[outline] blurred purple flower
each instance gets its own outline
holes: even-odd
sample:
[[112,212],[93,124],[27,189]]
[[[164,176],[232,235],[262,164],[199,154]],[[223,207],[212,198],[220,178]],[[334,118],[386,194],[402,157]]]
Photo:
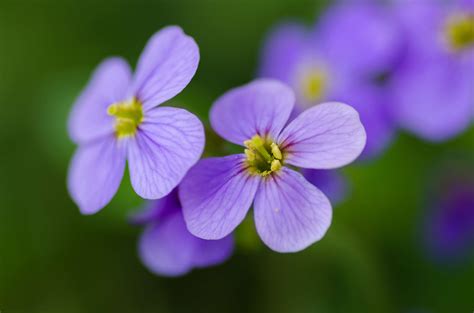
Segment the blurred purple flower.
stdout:
[[390,102],[380,81],[391,71],[396,64],[399,45],[398,31],[394,26],[388,12],[382,7],[370,2],[358,2],[360,3],[343,4],[335,6],[326,11],[313,31],[308,30],[296,23],[290,23],[279,25],[269,34],[262,51],[259,76],[278,79],[290,85],[296,93],[296,108],[297,112],[325,101],[342,101],[356,108],[367,131],[367,144],[362,157],[371,158],[380,154],[388,145],[393,137],[394,126],[389,115],[388,107]]
[[203,240],[192,235],[187,229],[183,218],[181,206],[178,197],[178,193],[176,189],[165,197],[159,200],[151,201],[148,205],[146,209],[132,217],[132,222],[138,224],[145,224],[147,226],[139,241],[139,255],[144,265],[152,272],[158,275],[169,276],[178,276],[186,274],[194,268],[201,268],[220,264],[229,258],[232,254],[234,243],[231,235],[219,240]]
[[181,92],[190,81],[196,72],[199,60],[199,52],[198,47],[192,38],[184,34],[179,27],[173,26],[162,29],[151,38],[141,56],[133,80],[129,65],[122,58],[111,58],[104,61],[95,72],[89,84],[76,102],[70,115],[69,126],[70,136],[79,146],[70,166],[68,181],[69,192],[83,214],[94,214],[110,202],[119,187],[124,172],[126,160],[128,161],[132,185],[137,194],[146,199],[155,199],[165,196],[179,183],[189,168],[196,163],[202,152],[204,144],[204,133],[202,124],[197,117],[185,110],[171,107],[161,108],[156,107]]
[[425,224],[425,240],[431,254],[436,258],[443,261],[450,260],[457,260],[465,256],[469,253],[473,253],[474,237],[474,181],[471,177],[471,181],[459,181],[455,182],[451,181],[444,186],[445,190],[441,190],[442,194],[436,196],[438,199],[432,207]]
[[347,194],[349,189],[347,181],[343,175],[339,171],[333,170],[320,170],[304,169],[302,172],[303,176],[311,183],[315,186],[319,188],[329,199],[333,206],[343,201]]
[[474,0],[450,1],[425,0],[411,1],[405,0],[396,2],[394,11],[403,30],[404,49],[400,64],[391,81],[391,90],[394,96],[393,114],[400,126],[427,140],[436,141],[441,141],[449,139],[461,133],[471,124],[474,114]]
[[211,126],[219,135],[232,143],[245,146],[245,154],[202,160],[188,172],[180,187],[180,196],[185,220],[190,232],[203,239],[220,239],[231,233],[244,219],[250,207],[254,202],[254,218],[258,234],[266,245],[277,252],[295,252],[303,249],[322,238],[330,226],[332,215],[331,205],[324,194],[289,166],[318,169],[331,169],[343,166],[357,158],[365,146],[366,136],[358,114],[353,108],[341,103],[324,103],[306,110],[286,125],[294,106],[295,96],[291,88],[275,80],[261,79],[227,92],[214,103],[210,115]]

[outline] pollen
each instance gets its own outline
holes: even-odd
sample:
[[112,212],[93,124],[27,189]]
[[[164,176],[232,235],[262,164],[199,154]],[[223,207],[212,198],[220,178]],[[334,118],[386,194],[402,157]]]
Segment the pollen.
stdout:
[[115,117],[115,125],[114,125],[116,136],[119,138],[130,137],[135,135],[137,131],[138,127],[142,122],[144,117],[143,113],[142,104],[135,98],[127,101],[115,103],[110,105],[107,109],[108,115]]
[[460,51],[474,46],[474,14],[456,14],[448,19],[445,28],[445,34],[448,42],[451,48],[455,51]]
[[245,141],[244,144],[246,147],[245,151],[246,159],[246,163],[250,172],[253,174],[257,174],[264,177],[280,170],[283,165],[283,155],[278,145],[269,138],[263,138],[256,134],[252,139]]

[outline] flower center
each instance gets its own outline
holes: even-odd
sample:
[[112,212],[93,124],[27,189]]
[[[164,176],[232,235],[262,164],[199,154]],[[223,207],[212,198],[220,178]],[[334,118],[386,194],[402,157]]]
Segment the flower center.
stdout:
[[326,91],[327,87],[327,73],[323,70],[317,67],[311,68],[304,71],[301,76],[300,84],[300,88],[303,95],[306,100],[311,101],[315,101],[321,99],[324,95]]
[[244,144],[246,146],[245,153],[247,160],[246,160],[249,170],[252,174],[256,174],[260,175],[264,177],[268,175],[281,169],[283,162],[283,156],[281,151],[277,144],[268,138],[263,138],[256,134],[252,139],[245,141]]
[[463,50],[470,47],[474,45],[474,14],[458,14],[451,17],[447,22],[445,28],[445,35],[452,49],[456,51]]
[[119,138],[134,136],[136,132],[138,127],[143,120],[143,111],[141,103],[135,98],[131,98],[133,99],[127,101],[115,103],[110,105],[107,109],[107,113],[111,116],[115,116],[115,122],[114,129],[115,127],[116,136]]

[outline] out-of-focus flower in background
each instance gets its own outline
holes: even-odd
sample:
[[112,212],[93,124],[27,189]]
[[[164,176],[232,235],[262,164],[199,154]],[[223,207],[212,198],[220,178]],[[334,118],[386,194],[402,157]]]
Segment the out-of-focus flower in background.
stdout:
[[330,200],[333,206],[338,204],[343,201],[346,197],[350,187],[347,181],[343,175],[339,171],[335,170],[320,170],[304,169],[302,172],[303,176],[311,183],[320,189]]
[[[399,45],[398,31],[389,14],[384,8],[373,3],[344,3],[328,9],[312,28],[293,22],[282,23],[273,28],[265,41],[260,58],[259,76],[275,78],[284,81],[294,89],[297,98],[294,116],[298,112],[326,101],[342,101],[354,107],[358,111],[367,133],[367,144],[362,154],[362,159],[373,159],[385,150],[393,138],[395,127],[390,116],[388,107],[392,100],[386,95],[385,77],[391,74],[396,61],[396,55]],[[348,184],[344,176],[336,171],[315,170],[304,170],[304,175],[312,183],[325,192],[334,203],[340,202],[346,195]]]
[[126,160],[128,161],[132,185],[137,194],[146,199],[157,199],[166,195],[179,183],[189,168],[197,162],[201,155],[204,147],[204,132],[202,123],[196,116],[183,109],[157,106],[180,93],[188,84],[196,72],[199,61],[199,50],[197,44],[178,27],[173,26],[162,29],[151,38],[141,56],[133,79],[129,65],[122,58],[110,58],[99,65],[90,82],[75,104],[70,115],[69,126],[70,137],[80,146],[71,162],[68,179],[69,192],[83,214],[92,214],[102,209],[113,197],[117,191],[124,173]]
[[391,107],[394,118],[400,126],[412,132],[422,138],[432,141],[441,141],[449,139],[463,132],[471,124],[474,114],[474,1],[470,0],[445,1],[429,0],[405,1],[394,2],[393,6],[394,14],[402,30],[404,42],[396,72],[392,78],[390,86],[394,101]]
[[139,256],[145,266],[152,272],[158,275],[167,276],[178,276],[183,275],[195,268],[202,268],[217,265],[225,261],[231,256],[235,244],[231,235],[219,240],[203,240],[192,235],[187,229],[183,217],[181,206],[176,188],[168,195],[162,199],[149,202],[146,206],[146,208],[132,216],[131,223],[147,226],[144,231],[139,240]]
[[462,262],[470,256],[474,255],[474,172],[472,168],[468,168],[463,171],[457,171],[443,173],[436,181],[433,190],[429,207],[427,209],[424,227],[424,241],[428,252],[436,261],[452,263]]
[[369,3],[343,4],[332,7],[327,10],[312,29],[296,23],[285,23],[277,26],[271,31],[266,40],[260,58],[259,76],[275,78],[287,83],[294,89],[297,98],[296,107],[297,112],[325,101],[342,101],[354,107],[359,113],[367,132],[367,144],[362,156],[364,158],[371,158],[381,153],[391,141],[394,127],[387,110],[391,100],[385,94],[384,78],[391,73],[396,63],[396,58],[399,45],[399,33],[391,16],[385,7]]

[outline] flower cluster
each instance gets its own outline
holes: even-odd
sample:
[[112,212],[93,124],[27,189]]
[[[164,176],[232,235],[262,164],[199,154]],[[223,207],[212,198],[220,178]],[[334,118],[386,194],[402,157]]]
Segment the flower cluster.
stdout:
[[[327,10],[311,28],[295,22],[284,22],[274,27],[264,44],[260,58],[259,76],[278,79],[292,87],[297,97],[295,113],[325,101],[343,101],[354,107],[359,113],[367,133],[367,144],[362,156],[365,160],[371,160],[380,155],[392,142],[397,129],[406,129],[427,140],[440,141],[451,138],[465,130],[472,122],[474,115],[474,2],[470,0],[458,0],[451,3],[434,0],[411,1],[407,0],[384,5],[379,1],[366,1],[337,4]],[[334,190],[333,198],[338,199],[344,197],[344,178],[337,172],[305,171],[305,176],[322,189]],[[322,174],[328,178],[322,181],[313,179]]]
[[[265,245],[277,252],[297,252],[322,239],[331,224],[333,203],[342,199],[347,188],[344,177],[334,170],[353,162],[361,155],[364,160],[371,160],[385,151],[399,128],[406,129],[423,138],[433,141],[445,140],[462,132],[472,122],[474,114],[474,3],[464,0],[449,5],[427,0],[407,1],[384,5],[371,1],[332,6],[311,29],[292,22],[279,25],[269,34],[262,51],[258,78],[247,84],[230,90],[215,101],[210,112],[210,126],[221,138],[241,147],[241,154],[200,159],[204,148],[204,126],[196,116],[184,109],[158,106],[181,92],[193,78],[199,64],[199,50],[195,41],[176,26],[167,27],[157,32],[146,45],[133,75],[127,63],[122,58],[110,58],[101,63],[71,111],[68,133],[78,148],[71,162],[68,180],[69,192],[83,214],[94,214],[108,204],[117,192],[127,163],[133,188],[140,197],[151,200],[144,211],[131,217],[133,223],[147,225],[139,243],[139,254],[144,264],[154,273],[171,276],[181,275],[193,269],[221,263],[231,255],[234,244],[232,233],[245,218],[252,206],[256,230]],[[466,207],[463,193],[459,208]]]

